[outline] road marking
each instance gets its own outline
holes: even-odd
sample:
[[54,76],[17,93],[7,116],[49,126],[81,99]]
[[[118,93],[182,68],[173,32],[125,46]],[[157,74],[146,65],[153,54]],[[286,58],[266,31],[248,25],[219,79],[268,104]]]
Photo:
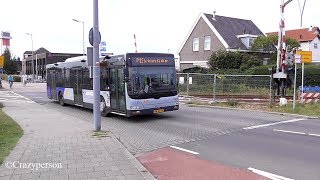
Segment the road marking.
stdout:
[[314,134],[310,133],[307,135],[313,136],[320,137],[320,134]]
[[185,149],[175,146],[169,146],[172,148],[180,150],[186,152],[197,155],[200,153],[189,150]]
[[306,135],[306,133],[293,131],[283,130],[273,129],[273,131],[283,132],[286,133],[297,134]]
[[311,136],[320,137],[320,134],[307,133],[301,132],[291,131],[285,130],[273,129],[273,131],[281,132],[295,134],[306,135]]
[[6,99],[4,100],[0,100],[0,102],[6,102],[19,103],[34,103],[36,102],[24,100],[18,100],[10,99]]
[[250,167],[247,169],[255,173],[265,177],[269,178],[273,180],[293,180],[295,179],[288,178],[278,175],[274,174],[264,171],[260,170]]
[[13,94],[18,96],[27,100],[35,103],[34,101],[28,98],[16,93],[12,91],[10,92],[13,93]]
[[271,126],[275,125],[288,123],[300,121],[307,120],[309,119],[301,118],[303,119],[295,119],[284,121],[277,122],[273,123],[264,124],[260,125],[252,126],[244,128],[242,129],[246,130],[255,129],[265,127]]

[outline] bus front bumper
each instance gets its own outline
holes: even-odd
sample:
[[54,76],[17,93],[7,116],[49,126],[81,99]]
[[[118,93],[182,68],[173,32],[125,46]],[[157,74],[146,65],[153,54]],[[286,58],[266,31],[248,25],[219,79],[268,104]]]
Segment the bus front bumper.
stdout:
[[174,105],[176,106],[171,106],[165,107],[155,108],[139,110],[128,110],[127,112],[128,116],[144,115],[157,114],[165,112],[170,111],[178,110],[179,109],[179,105]]

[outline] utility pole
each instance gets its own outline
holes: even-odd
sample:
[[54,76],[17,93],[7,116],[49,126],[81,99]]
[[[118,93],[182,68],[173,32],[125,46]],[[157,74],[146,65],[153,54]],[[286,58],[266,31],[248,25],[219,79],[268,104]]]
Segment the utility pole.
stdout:
[[33,38],[31,33],[27,33],[25,34],[30,35],[31,39],[31,41],[32,45],[31,43],[32,49],[32,58],[31,62],[32,70],[32,81],[34,84],[34,76],[35,72],[34,74],[35,69],[34,64],[34,58],[33,43]]
[[136,39],[136,35],[134,33],[134,39],[135,51],[137,54],[137,46]]
[[93,105],[94,125],[94,130],[96,131],[100,131],[101,129],[101,121],[100,102],[100,72],[99,51],[99,46],[101,39],[99,29],[98,8],[98,0],[93,0],[93,92],[94,100]]
[[72,19],[73,21],[82,23],[82,28],[83,36],[82,34],[83,38],[82,36],[83,40],[83,57],[85,54],[85,46],[84,33],[84,21],[81,21],[76,19]]
[[[295,68],[294,83],[294,88],[293,103],[293,111],[295,111],[296,97],[296,87],[297,71],[297,64],[295,60]],[[301,10],[300,0],[298,0],[299,5],[300,17],[300,28],[302,28],[302,19],[305,6],[306,0],[304,0],[304,3],[302,8]],[[303,93],[303,89],[304,83],[303,84],[304,72],[304,63],[302,63],[302,85],[301,94]]]

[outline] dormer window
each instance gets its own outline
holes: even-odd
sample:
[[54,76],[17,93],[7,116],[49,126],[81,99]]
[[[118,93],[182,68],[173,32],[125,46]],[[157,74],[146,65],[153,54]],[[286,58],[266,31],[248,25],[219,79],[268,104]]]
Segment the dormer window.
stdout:
[[256,35],[246,34],[242,34],[244,35],[239,35],[237,36],[248,49],[250,49],[252,46],[255,40],[258,36]]
[[254,43],[255,39],[256,38],[249,38],[248,41],[249,39],[249,43],[248,47],[251,48]]

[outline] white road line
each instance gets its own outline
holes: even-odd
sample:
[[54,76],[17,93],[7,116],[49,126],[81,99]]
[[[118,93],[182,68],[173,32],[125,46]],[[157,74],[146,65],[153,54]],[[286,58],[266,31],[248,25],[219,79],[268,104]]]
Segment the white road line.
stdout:
[[288,123],[300,121],[307,120],[309,119],[301,118],[303,119],[295,119],[284,121],[277,122],[273,123],[264,124],[260,125],[252,126],[244,128],[243,129],[245,130],[256,129],[258,128],[271,126],[275,125]]
[[313,136],[320,137],[320,134],[314,134],[310,133],[307,135]]
[[172,148],[180,150],[186,152],[197,155],[200,153],[189,150],[185,149],[175,146],[169,146]]
[[301,132],[291,131],[285,130],[273,129],[273,131],[281,132],[288,133],[297,134],[306,135],[306,133]]
[[11,91],[11,93],[12,93],[16,95],[29,101],[31,101],[35,103],[35,102],[28,98],[16,93]]
[[265,177],[269,178],[273,180],[293,180],[295,179],[288,178],[278,175],[267,172],[260,170],[250,167],[247,169],[255,173]]
[[285,130],[273,129],[273,131],[281,132],[295,134],[306,135],[311,136],[320,137],[320,134],[307,133],[301,132],[291,131]]
[[0,100],[0,102],[7,102],[18,103],[22,102],[20,103],[36,103],[34,101],[20,100],[4,99],[6,100]]

